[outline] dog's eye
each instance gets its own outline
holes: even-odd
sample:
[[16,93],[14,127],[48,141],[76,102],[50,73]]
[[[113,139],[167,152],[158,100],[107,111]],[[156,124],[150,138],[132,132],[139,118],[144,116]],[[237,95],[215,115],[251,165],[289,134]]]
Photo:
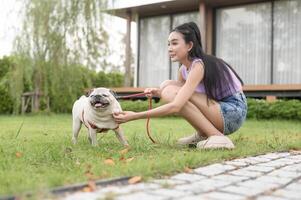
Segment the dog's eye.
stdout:
[[108,95],[107,94],[103,94],[104,97],[108,97]]

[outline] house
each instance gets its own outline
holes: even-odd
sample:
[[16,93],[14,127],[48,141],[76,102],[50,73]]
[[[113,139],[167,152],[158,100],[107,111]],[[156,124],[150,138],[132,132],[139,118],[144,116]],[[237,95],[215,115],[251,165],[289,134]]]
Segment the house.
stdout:
[[[134,78],[136,87],[144,87],[157,86],[164,80],[177,78],[178,63],[171,63],[168,54],[167,38],[171,30],[176,26],[182,23],[192,21],[197,23],[201,31],[203,47],[208,54],[212,54],[222,58],[234,68],[245,82],[244,89],[248,96],[261,97],[269,95],[287,97],[301,97],[301,0],[295,0],[138,0],[110,0],[108,9],[112,14],[127,19],[128,24],[132,21],[137,22],[137,34],[138,38],[137,59]],[[126,31],[130,33],[130,25]],[[131,42],[128,38],[128,47]]]

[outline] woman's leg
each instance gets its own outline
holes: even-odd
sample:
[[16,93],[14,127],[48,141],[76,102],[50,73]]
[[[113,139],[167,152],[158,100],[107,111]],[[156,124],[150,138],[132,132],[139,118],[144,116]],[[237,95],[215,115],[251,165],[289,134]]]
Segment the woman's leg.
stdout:
[[[223,129],[223,121],[222,117],[220,113],[220,105],[216,102],[209,102],[209,105],[207,105],[207,99],[205,95],[192,94],[193,96],[183,107],[179,113],[182,116],[200,133],[209,137],[215,135],[222,135]],[[166,85],[161,92],[161,97],[163,101],[168,102],[172,101],[176,95],[180,87],[175,85]]]
[[[209,136],[216,135],[222,135],[223,129],[223,121],[222,117],[220,113],[220,105],[216,102],[210,101],[208,106],[206,95],[203,95],[195,93],[190,100],[186,103],[178,114],[179,114],[185,118],[197,131],[203,135]],[[161,92],[161,97],[163,101],[167,102],[171,102],[175,97],[180,88],[180,87],[173,85],[167,85]]]
[[171,85],[180,87],[183,86],[183,83],[179,82],[181,81],[171,80],[167,80],[163,81],[160,85],[160,89],[161,91],[167,87],[167,86],[171,86]]

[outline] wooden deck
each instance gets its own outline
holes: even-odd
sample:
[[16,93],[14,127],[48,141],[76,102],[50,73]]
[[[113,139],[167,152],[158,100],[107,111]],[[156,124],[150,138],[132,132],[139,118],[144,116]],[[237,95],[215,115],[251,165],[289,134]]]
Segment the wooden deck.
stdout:
[[[268,100],[274,100],[279,97],[300,98],[301,98],[301,84],[274,84],[272,85],[247,85],[243,86],[243,90],[247,97],[261,98],[265,98]],[[109,88],[111,89],[121,96],[126,95],[140,93],[144,92],[145,88],[143,87],[119,87],[117,88]]]

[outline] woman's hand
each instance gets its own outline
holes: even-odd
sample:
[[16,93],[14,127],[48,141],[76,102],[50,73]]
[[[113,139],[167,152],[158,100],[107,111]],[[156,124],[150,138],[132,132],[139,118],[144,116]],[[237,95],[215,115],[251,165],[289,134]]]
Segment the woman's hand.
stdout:
[[144,91],[144,93],[148,93],[145,95],[148,97],[156,96],[160,97],[161,93],[160,95],[161,92],[159,88],[146,88]]
[[114,112],[113,115],[114,118],[116,123],[119,124],[127,122],[135,119],[136,112],[128,111],[124,111],[120,112]]

